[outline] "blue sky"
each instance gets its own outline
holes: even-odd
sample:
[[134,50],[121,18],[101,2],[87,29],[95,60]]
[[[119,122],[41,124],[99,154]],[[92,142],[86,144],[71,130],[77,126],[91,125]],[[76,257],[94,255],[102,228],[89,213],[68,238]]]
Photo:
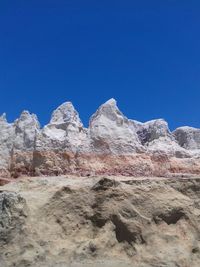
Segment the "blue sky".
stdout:
[[41,123],[46,124],[49,120],[52,110],[65,101],[72,101],[86,126],[89,118],[99,105],[112,97],[116,99],[119,107],[126,116],[133,119],[144,121],[156,118],[165,118],[169,123],[171,130],[182,125],[200,126],[200,2],[191,0],[142,1],[103,1],[61,0],[21,1],[0,1],[0,113],[6,111],[9,122],[16,119],[22,110],[26,109],[37,114]]

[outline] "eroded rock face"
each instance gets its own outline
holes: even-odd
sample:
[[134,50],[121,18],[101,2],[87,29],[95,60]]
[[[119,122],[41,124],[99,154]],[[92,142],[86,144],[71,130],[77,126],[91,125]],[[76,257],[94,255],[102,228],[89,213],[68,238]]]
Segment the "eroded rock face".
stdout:
[[40,130],[40,125],[36,115],[35,114],[31,114],[27,111],[23,111],[18,119],[14,122],[13,126],[14,130],[13,142],[11,154],[10,172],[11,176],[15,177],[16,178],[22,174],[27,175],[31,175],[33,172],[32,161],[33,163],[33,152],[36,148],[36,143],[37,135],[39,134]]
[[189,157],[189,152],[188,152],[180,146],[174,136],[170,131],[168,125],[168,124],[165,120],[161,119],[156,119],[158,120],[154,120],[143,123],[131,120],[130,119],[130,124],[136,129],[137,133],[142,144],[146,147],[149,152],[164,154],[166,154],[169,156],[174,156],[179,158],[185,157]]
[[49,124],[44,127],[41,131],[37,138],[37,150],[59,149],[63,150],[76,152],[82,144],[86,140],[87,130],[84,128],[82,123],[77,112],[74,108],[71,102],[66,102],[57,108],[53,113]]
[[20,117],[16,120],[14,124],[15,132],[14,145],[14,149],[23,151],[23,150],[27,151],[30,150],[34,150],[36,145],[36,137],[39,131],[40,127],[40,125],[36,115],[35,114],[31,114],[27,111],[23,111]]
[[23,232],[23,228],[25,221],[26,216],[27,218],[27,208],[25,199],[24,199],[18,194],[14,192],[4,192],[0,191],[0,246],[2,246],[13,242],[13,240]]
[[[22,267],[77,266],[81,267],[89,266],[100,267],[104,266],[115,267],[155,267],[200,266],[200,179],[196,179],[136,178],[120,178],[115,176],[115,178],[103,177],[84,178],[62,177],[49,177],[25,179],[19,182],[5,185],[0,194],[0,217],[2,224],[0,222],[0,262],[2,267],[9,267],[18,266]],[[28,209],[28,216],[26,216],[25,208],[26,204]],[[2,235],[6,231],[9,235]],[[6,237],[2,243],[2,236]]]
[[50,122],[41,129],[36,115],[31,114],[27,111],[22,112],[21,116],[13,123],[8,123],[4,114],[0,119],[0,177],[12,176],[16,178],[22,175],[53,175],[70,174],[74,173],[78,175],[108,174],[120,175],[165,175],[173,175],[176,173],[183,174],[200,174],[200,130],[188,127],[182,127],[171,133],[166,121],[162,119],[154,120],[143,123],[126,118],[119,109],[114,99],[110,99],[105,104],[101,105],[91,118],[88,129],[84,128],[77,112],[71,102],[66,102],[60,106],[53,112]]
[[136,130],[140,140],[143,145],[148,144],[153,141],[163,137],[164,138],[165,137],[166,139],[173,140],[173,138],[168,127],[168,125],[166,121],[162,119],[159,119],[155,120],[149,121],[145,123],[137,122],[139,121],[130,120],[130,123],[134,126]]
[[198,129],[191,127],[179,127],[181,128],[177,128],[173,133],[176,139],[180,146],[186,149],[191,150],[199,150],[200,148],[200,129]]
[[50,122],[38,133],[36,141],[36,148],[33,154],[33,168],[36,175],[45,174],[60,174],[73,173],[77,167],[77,153],[84,153],[88,148],[89,143],[88,134],[81,121],[77,112],[71,102],[66,102],[57,108],[53,113]]
[[13,124],[8,123],[6,119],[6,115],[4,113],[0,118],[0,176],[9,176],[9,170],[11,162],[11,155],[13,147],[14,133],[14,128]]
[[120,112],[118,108],[114,99],[110,99],[110,100],[103,104],[91,118],[90,122],[89,131],[92,146],[92,150],[103,153],[123,154],[130,154],[143,151],[143,148],[141,144],[137,134],[134,130],[130,128],[128,119]]

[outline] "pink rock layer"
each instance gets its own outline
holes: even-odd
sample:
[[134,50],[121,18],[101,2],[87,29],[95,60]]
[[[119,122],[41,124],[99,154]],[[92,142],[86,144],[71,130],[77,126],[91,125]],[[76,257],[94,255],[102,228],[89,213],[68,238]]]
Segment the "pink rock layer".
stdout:
[[14,154],[8,171],[1,171],[1,177],[11,177],[16,178],[22,176],[61,175],[74,174],[80,176],[110,175],[127,176],[149,176],[164,177],[192,175],[200,175],[200,159],[188,158],[182,158],[170,157],[164,154],[147,154],[145,153],[129,155],[92,154],[75,154],[71,152],[66,152],[53,151],[18,152]]

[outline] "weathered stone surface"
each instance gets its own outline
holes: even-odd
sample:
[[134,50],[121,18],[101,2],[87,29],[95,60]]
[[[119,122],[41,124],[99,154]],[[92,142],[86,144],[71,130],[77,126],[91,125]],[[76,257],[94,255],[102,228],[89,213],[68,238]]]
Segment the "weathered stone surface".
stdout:
[[7,122],[5,113],[0,118],[0,176],[9,176],[9,171],[11,160],[11,153],[13,148],[14,132],[14,128],[13,124]]
[[184,126],[186,127],[181,127],[176,129],[173,133],[176,139],[180,146],[186,149],[191,150],[200,150],[200,129],[197,129],[192,127]]
[[130,119],[130,124],[136,129],[137,133],[142,144],[146,147],[149,152],[157,153],[166,154],[170,156],[183,157],[190,157],[189,152],[184,149],[180,147],[178,143],[169,129],[168,124],[165,120],[161,119],[156,119],[158,120],[154,120],[143,123],[131,120]]
[[100,174],[129,175],[133,176],[142,175],[148,176],[150,175],[167,176],[179,174],[200,174],[200,130],[189,127],[182,127],[171,133],[166,121],[162,119],[154,120],[143,123],[126,118],[119,109],[114,99],[110,99],[105,104],[101,105],[91,118],[88,129],[84,128],[77,112],[71,102],[66,102],[57,108],[53,113],[50,122],[41,129],[36,115],[31,114],[27,111],[22,112],[21,116],[13,123],[8,123],[4,115],[0,117],[0,177],[7,177],[11,176],[16,178],[23,175],[54,175],[67,174],[86,175]]
[[168,127],[168,125],[166,121],[162,119],[156,119],[158,120],[154,120],[143,123],[137,121],[131,120],[130,119],[130,124],[132,124],[135,128],[139,137],[140,140],[143,145],[148,144],[153,141],[158,139],[162,137],[169,138],[167,139],[173,140],[173,138]]
[[8,243],[12,243],[14,238],[16,238],[16,236],[21,234],[23,230],[23,226],[25,222],[25,219],[27,215],[27,208],[25,200],[18,194],[14,192],[6,192],[0,191],[0,246],[7,245]]
[[76,267],[90,266],[99,267],[131,267],[175,267],[179,266],[190,267],[200,267],[200,179],[185,179],[148,178],[105,177],[81,178],[67,176],[69,177],[51,177],[26,179],[3,186],[0,195],[0,252],[0,264],[4,267],[18,266],[23,267],[29,266],[44,267],[54,266],[61,267],[71,266]]
[[71,102],[66,102],[57,108],[53,113],[49,124],[45,126],[37,137],[37,145],[36,143],[37,150],[42,150],[40,151],[52,149],[53,150],[60,149],[64,151],[71,151],[76,152],[83,144],[84,140],[86,143],[87,130],[84,128],[82,123],[77,112],[74,108]]
[[133,129],[131,129],[129,125],[129,121],[119,110],[114,99],[111,99],[105,103],[101,106],[91,118],[89,128],[89,133],[91,141],[92,149],[93,151],[120,155],[121,154],[131,154],[137,152],[141,152],[144,150],[136,133]]
[[33,172],[32,161],[33,163],[33,152],[36,148],[36,138],[40,131],[40,125],[36,115],[35,114],[31,114],[27,111],[23,111],[19,118],[13,123],[14,131],[13,144],[11,154],[10,172],[11,176],[15,177],[16,178],[20,176],[21,175],[31,175]]
[[15,131],[14,146],[14,150],[22,150],[20,151],[26,150],[24,151],[34,150],[36,145],[36,137],[39,131],[40,127],[40,125],[36,115],[35,114],[31,114],[27,111],[23,111],[19,118],[19,119],[16,120],[14,124]]

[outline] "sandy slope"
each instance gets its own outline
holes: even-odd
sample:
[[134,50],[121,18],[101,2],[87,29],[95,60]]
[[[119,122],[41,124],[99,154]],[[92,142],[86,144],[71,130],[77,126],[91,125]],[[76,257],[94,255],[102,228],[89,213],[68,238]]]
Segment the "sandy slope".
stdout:
[[101,267],[126,267],[130,266],[141,267],[200,267],[200,178],[188,179],[143,178],[111,177],[107,178],[99,177],[66,177],[43,177],[23,179],[0,187],[0,267],[23,267],[28,266],[45,267],[50,266],[65,267],[69,266],[74,267],[92,266]]

